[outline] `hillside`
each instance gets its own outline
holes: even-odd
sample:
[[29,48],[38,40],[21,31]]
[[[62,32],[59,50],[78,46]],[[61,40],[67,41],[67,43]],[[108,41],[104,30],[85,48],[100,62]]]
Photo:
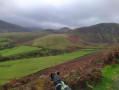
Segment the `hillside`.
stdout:
[[85,49],[83,48],[87,49],[91,48],[94,46],[91,47],[92,44],[81,40],[76,37],[72,36],[68,36],[67,34],[50,34],[52,35],[47,35],[43,37],[37,38],[32,41],[31,42],[33,43],[27,42],[31,44],[24,44],[27,45],[38,46],[46,48],[54,49],[63,50],[69,49],[70,51],[74,51],[80,49]]
[[21,26],[14,24],[13,24],[0,20],[0,32],[26,32],[31,31]]
[[44,28],[40,27],[26,27],[27,29],[33,31],[37,31],[44,30]]
[[51,34],[55,34],[60,33],[59,31],[51,30],[41,30],[41,31],[27,32],[12,32],[4,33],[0,33],[0,38],[7,37],[18,43],[26,42],[34,39],[40,37]]
[[23,46],[18,46],[13,48],[2,50],[0,50],[1,57],[2,56],[7,56],[20,54],[24,53],[31,52],[42,49],[37,47]]
[[35,46],[41,46],[46,48],[57,49],[67,49],[69,47],[73,47],[80,46],[76,43],[72,43],[72,42],[68,40],[68,36],[65,34],[50,34],[52,35],[48,35],[40,38],[35,39],[32,45]]
[[0,50],[8,48],[14,47],[15,42],[13,40],[6,38],[0,38]]
[[59,30],[65,33],[66,32],[70,31],[71,29],[67,27],[64,27],[60,29]]
[[118,38],[119,34],[119,24],[113,23],[102,23],[100,24],[99,24],[91,26],[86,27],[78,28],[74,30],[69,32],[68,34],[76,36],[86,41],[93,43],[104,43],[115,44],[119,43],[119,36]]
[[118,38],[119,32],[119,25],[115,23],[103,23],[95,25],[92,26],[79,28],[65,32],[62,29],[60,30],[47,29],[39,31],[29,32],[16,32],[0,33],[0,38],[6,37],[14,41],[18,45],[27,45],[40,46],[45,48],[56,49],[70,49],[74,51],[75,48],[75,50],[80,49],[91,49],[98,48],[96,49],[103,48],[107,48],[119,43],[119,36]]

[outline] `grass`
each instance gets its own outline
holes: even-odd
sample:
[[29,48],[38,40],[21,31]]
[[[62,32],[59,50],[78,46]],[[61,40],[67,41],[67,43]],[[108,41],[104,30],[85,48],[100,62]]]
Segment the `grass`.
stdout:
[[69,61],[70,60],[74,59],[87,54],[99,51],[100,50],[92,50],[94,51],[90,50],[92,51],[79,51],[67,54],[66,54],[55,56],[42,57],[36,58],[25,59],[13,61],[1,62],[0,63],[0,80],[1,80],[0,84],[4,84],[8,82],[8,80],[2,80],[5,79],[9,79],[20,78],[26,76],[30,74],[32,74],[39,71],[52,66],[58,64]]
[[10,49],[0,50],[0,54],[3,56],[7,56],[19,54],[26,52],[35,51],[35,50],[39,50],[41,49],[37,47],[25,46],[17,46],[19,47],[15,47]]
[[80,46],[73,43],[68,40],[67,41],[68,36],[64,34],[54,34],[52,35],[48,35],[44,37],[36,39],[37,40],[34,40],[33,46],[42,46],[46,48],[57,49],[67,49],[69,47],[73,47]]
[[7,38],[0,38],[0,42],[13,42],[13,41]]
[[24,41],[29,41],[36,38],[50,34],[52,34],[52,32],[49,32],[45,30],[41,31],[37,31],[31,32],[16,32],[4,33],[0,33],[0,38],[13,37],[17,38]]
[[0,51],[2,49],[9,48],[14,46],[14,41],[11,40],[7,38],[1,38],[0,36]]
[[[59,49],[63,50],[71,47],[71,48],[75,47],[79,47],[83,49],[83,48],[92,49],[103,49],[112,47],[113,46],[106,43],[102,43],[98,44],[94,43],[90,43],[89,45],[84,45],[80,43],[73,43],[67,39],[68,37],[68,35],[64,34],[50,34],[52,35],[47,35],[41,38],[39,38],[35,39],[32,45],[35,46],[41,46],[45,48],[55,49]],[[82,39],[78,38],[79,41],[82,41],[80,40]]]
[[102,72],[103,77],[102,80],[98,85],[99,86],[94,86],[94,89],[92,90],[119,90],[119,64],[115,64],[114,66],[109,66],[109,65],[105,67],[103,71]]

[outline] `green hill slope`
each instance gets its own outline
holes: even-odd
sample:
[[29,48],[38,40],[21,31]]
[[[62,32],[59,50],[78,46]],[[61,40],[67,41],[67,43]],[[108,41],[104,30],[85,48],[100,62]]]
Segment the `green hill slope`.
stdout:
[[9,48],[13,47],[15,42],[12,40],[8,38],[0,38],[0,50],[3,49]]
[[0,54],[3,56],[17,55],[18,54],[29,52],[37,50],[40,50],[42,48],[28,46],[17,46],[19,47],[15,47],[10,49],[0,50]]
[[34,39],[40,37],[51,34],[55,34],[62,33],[62,32],[54,30],[48,30],[50,29],[46,30],[39,31],[29,32],[14,32],[8,33],[10,32],[4,33],[0,33],[0,36],[1,38],[6,37],[11,37],[9,38],[15,40],[16,43],[18,38],[19,42],[18,40],[19,43],[21,39],[22,42],[26,42]]
[[99,24],[87,27],[78,28],[74,30],[69,32],[69,33],[67,34],[76,36],[86,41],[93,43],[104,43],[115,44],[119,43],[119,36],[118,38],[119,34],[119,24],[113,23],[103,23]]
[[53,35],[48,35],[44,37],[40,38],[34,40],[33,46],[41,46],[46,48],[57,49],[67,49],[69,47],[74,47],[78,46],[78,45],[71,42],[67,39],[69,37],[67,35],[63,34],[51,34]]

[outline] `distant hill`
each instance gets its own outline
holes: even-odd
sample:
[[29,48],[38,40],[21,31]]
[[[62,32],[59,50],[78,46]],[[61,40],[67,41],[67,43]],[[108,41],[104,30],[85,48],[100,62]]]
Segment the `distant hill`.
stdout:
[[71,30],[71,29],[67,27],[62,27],[64,28],[58,29],[63,32],[67,32]]
[[96,43],[107,43],[114,44],[119,43],[119,24],[115,23],[100,23],[102,24],[98,24],[91,26],[86,27],[78,28],[74,30],[69,32],[68,34],[79,37],[79,38],[89,42]]
[[33,31],[37,31],[44,30],[44,28],[40,27],[26,27],[27,29]]
[[57,30],[47,29],[45,30],[36,31],[28,32],[18,32],[10,33],[12,32],[4,33],[0,32],[0,38],[7,37],[5,38],[10,38],[11,39],[17,43],[21,43],[19,44],[24,43],[30,41],[34,39],[48,35],[53,34],[59,34],[63,33]]
[[55,34],[63,34],[67,32],[67,31],[58,30],[50,29],[46,29],[41,31],[44,32]]
[[47,32],[48,33],[55,34],[60,33],[58,31],[51,29],[44,29],[46,30],[42,30],[42,32]]
[[49,35],[35,39],[32,44],[34,46],[41,46],[45,48],[56,49],[67,49],[67,48],[79,46],[77,43],[74,43],[69,40],[67,35],[65,34],[53,34]]
[[71,29],[67,27],[64,27],[60,29],[58,30],[71,30]]
[[13,24],[0,20],[0,32],[26,32],[31,31],[19,25]]

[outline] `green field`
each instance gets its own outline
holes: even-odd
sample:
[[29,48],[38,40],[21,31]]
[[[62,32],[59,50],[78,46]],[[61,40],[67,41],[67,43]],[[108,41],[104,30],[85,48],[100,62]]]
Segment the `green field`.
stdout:
[[13,42],[13,41],[7,38],[0,38],[0,42]]
[[0,38],[0,49],[4,49],[9,48],[14,46],[14,41],[10,40],[12,39],[4,38]]
[[25,59],[13,61],[0,62],[0,80],[1,80],[0,84],[4,84],[8,82],[8,80],[3,80],[6,79],[10,79],[23,77],[28,75],[39,71],[52,66],[58,64],[69,61],[70,60],[74,59],[87,54],[99,51],[100,50],[93,50],[89,51],[79,51],[67,54],[66,54],[55,56],[42,57],[36,58]]
[[52,35],[48,35],[41,38],[35,39],[33,45],[34,46],[41,46],[46,48],[57,49],[66,49],[70,47],[74,47],[79,46],[81,45],[75,44],[73,43],[68,40],[67,41],[68,36],[64,34],[54,34]]
[[119,64],[115,64],[114,66],[109,66],[109,65],[105,67],[103,71],[102,72],[103,77],[101,82],[99,83],[97,87],[95,85],[93,90],[119,90]]
[[15,47],[10,49],[0,50],[0,54],[3,56],[7,56],[19,54],[32,51],[39,50],[42,48],[28,46],[17,46],[19,47]]

